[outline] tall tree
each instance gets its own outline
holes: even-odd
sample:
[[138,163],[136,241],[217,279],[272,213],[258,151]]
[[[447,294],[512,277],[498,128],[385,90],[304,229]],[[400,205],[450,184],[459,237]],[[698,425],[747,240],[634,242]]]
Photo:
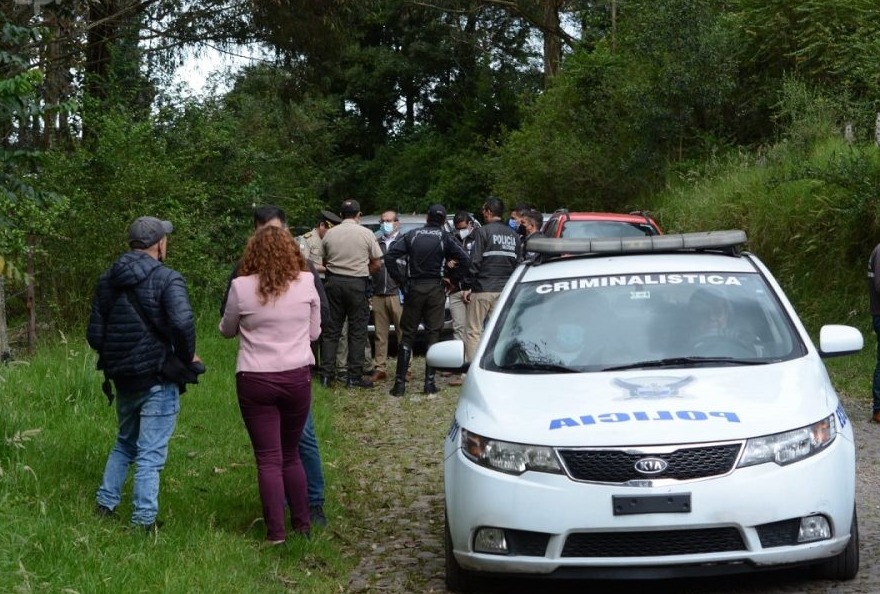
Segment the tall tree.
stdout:
[[[34,253],[36,236],[50,233],[65,204],[59,196],[37,189],[31,180],[33,171],[42,154],[32,143],[34,137],[29,132],[30,122],[39,121],[42,113],[51,109],[39,102],[39,89],[44,79],[43,72],[32,65],[34,61],[32,49],[38,45],[41,33],[37,29],[10,24],[0,12],[3,24],[0,33],[0,117],[4,132],[0,149],[0,263],[0,303],[4,304],[0,312],[0,358],[5,360],[9,355],[6,317],[5,278],[17,276],[21,278],[22,260],[27,258],[29,273]],[[28,304],[29,315],[28,332],[29,346],[33,348],[35,336],[35,313],[32,295],[32,274],[25,278],[28,284]]]

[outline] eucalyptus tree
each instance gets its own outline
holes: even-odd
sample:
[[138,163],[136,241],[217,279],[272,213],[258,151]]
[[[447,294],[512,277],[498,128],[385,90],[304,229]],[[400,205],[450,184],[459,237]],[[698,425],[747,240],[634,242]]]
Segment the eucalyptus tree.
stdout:
[[36,67],[32,49],[38,45],[41,30],[14,25],[0,12],[0,89],[0,124],[4,133],[0,145],[0,359],[7,360],[10,351],[7,333],[5,281],[9,278],[27,282],[28,344],[32,349],[35,338],[35,309],[33,283],[33,259],[38,237],[52,234],[67,203],[61,196],[40,189],[34,175],[42,153],[33,143],[32,129],[34,122],[39,122],[44,113],[63,111],[66,107],[40,104],[39,90],[44,80],[43,71]]

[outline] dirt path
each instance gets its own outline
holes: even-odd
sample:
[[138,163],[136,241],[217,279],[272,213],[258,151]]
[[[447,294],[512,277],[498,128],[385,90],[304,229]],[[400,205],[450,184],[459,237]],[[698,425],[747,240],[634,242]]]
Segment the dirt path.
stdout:
[[[335,428],[351,435],[370,455],[360,456],[358,465],[343,470],[358,477],[359,497],[341,501],[360,521],[346,528],[346,538],[361,561],[350,577],[348,593],[445,593],[444,576],[442,454],[443,439],[451,421],[458,389],[446,387],[444,378],[437,383],[445,388],[433,398],[420,395],[421,377],[416,377],[411,385],[417,389],[401,400],[387,395],[388,386],[350,394],[343,390],[335,392],[343,426]],[[868,402],[847,402],[847,408],[856,432],[859,477],[858,499],[861,540],[861,568],[858,577],[850,582],[813,581],[801,570],[700,580],[653,581],[649,583],[617,582],[595,582],[572,584],[522,581],[494,583],[491,592],[541,592],[547,594],[590,591],[608,593],[636,592],[649,588],[651,593],[724,594],[763,593],[767,594],[880,593],[880,561],[877,554],[880,513],[880,426],[869,423]],[[417,376],[422,372],[423,358],[413,364]],[[370,502],[358,509],[354,501]]]

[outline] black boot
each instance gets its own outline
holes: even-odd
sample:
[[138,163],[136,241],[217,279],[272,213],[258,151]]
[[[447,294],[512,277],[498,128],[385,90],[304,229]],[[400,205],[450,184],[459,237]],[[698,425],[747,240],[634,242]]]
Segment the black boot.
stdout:
[[348,378],[347,383],[347,388],[370,388],[374,387],[373,382],[368,378],[361,376],[353,376]]
[[425,371],[424,394],[434,394],[440,392],[436,386],[435,381],[435,371],[433,367],[429,367],[426,361]]
[[406,385],[406,376],[411,356],[411,348],[401,345],[398,352],[396,375],[394,384],[390,392],[391,396],[404,396]]

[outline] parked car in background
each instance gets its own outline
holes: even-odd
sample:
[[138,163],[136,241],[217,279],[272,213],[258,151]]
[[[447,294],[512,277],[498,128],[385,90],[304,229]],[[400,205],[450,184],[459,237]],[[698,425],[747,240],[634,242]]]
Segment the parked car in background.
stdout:
[[431,346],[426,361],[435,368],[468,372],[444,446],[446,582],[452,592],[473,592],[477,576],[650,579],[746,572],[809,565],[817,578],[852,580],[860,568],[853,427],[821,359],[859,351],[864,339],[856,327],[823,325],[815,344],[777,281],[758,257],[740,248],[747,238],[742,230],[657,236],[648,244],[639,237],[608,240],[539,238],[529,244],[542,260],[519,266],[500,295],[471,363],[465,363],[463,342],[454,339]]
[[[411,230],[423,227],[426,223],[426,214],[399,214],[398,218],[400,223],[400,235],[404,234]],[[361,215],[361,225],[367,227],[376,234],[377,238],[381,238],[380,222],[381,214]],[[441,333],[441,341],[450,338],[453,333],[453,323],[448,298],[444,315],[444,323]],[[375,338],[375,328],[372,311],[371,310],[368,326],[368,335],[372,349]],[[445,229],[451,233],[455,232],[453,223],[454,213],[448,215]],[[390,349],[396,349],[396,333],[392,324],[389,340]],[[417,344],[425,327],[420,323]],[[479,222],[475,220],[475,226],[480,227]]]
[[559,209],[547,217],[542,230],[546,237],[559,238],[627,237],[632,236],[661,235],[662,231],[657,223],[645,212],[640,211],[627,214],[604,212],[571,212],[566,209]]
[[[400,224],[400,233],[404,234],[411,230],[424,226],[426,222],[426,214],[400,214],[399,212],[398,217]],[[377,237],[381,237],[380,222],[381,214],[373,214],[371,215],[361,215],[361,225],[367,227],[377,235]],[[445,229],[451,232],[453,231],[452,218],[450,215]]]

